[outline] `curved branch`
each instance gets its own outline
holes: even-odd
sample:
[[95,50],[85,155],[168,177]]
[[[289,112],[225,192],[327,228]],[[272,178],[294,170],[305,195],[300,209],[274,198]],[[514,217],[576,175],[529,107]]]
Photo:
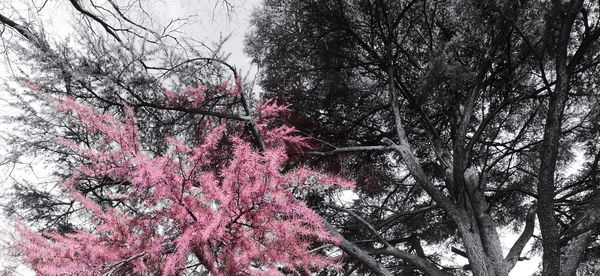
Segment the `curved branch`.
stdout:
[[388,255],[396,257],[411,263],[413,264],[428,275],[435,276],[448,276],[449,274],[440,269],[426,260],[422,258],[412,254],[410,254],[395,247],[384,247],[386,248],[379,249],[371,252],[372,254],[377,255]]
[[333,150],[320,152],[316,151],[305,152],[304,154],[318,156],[329,156],[348,153],[367,152],[390,151],[395,150],[395,148],[391,146],[386,146],[381,145],[377,146],[363,146],[347,147],[337,148]]
[[390,255],[396,257],[413,264],[418,268],[429,275],[438,276],[443,276],[447,275],[446,273],[430,262],[424,258],[419,256],[414,255],[407,252],[399,249],[389,243],[372,225],[363,218],[351,210],[341,207],[329,204],[324,204],[327,206],[336,210],[347,213],[356,219],[361,223],[367,227],[369,231],[376,237],[376,239],[384,245],[384,248],[373,251],[372,254],[381,255]]
[[324,225],[328,231],[334,235],[340,242],[336,245],[345,252],[363,265],[369,270],[376,275],[383,276],[391,276],[393,275],[387,268],[383,267],[371,256],[366,252],[357,246],[353,243],[344,238],[333,226],[326,221],[323,221]]
[[324,204],[327,206],[331,208],[339,211],[344,212],[350,215],[356,219],[361,223],[368,228],[371,233],[386,247],[393,247],[372,225],[363,218],[351,210],[341,207],[330,204]]
[[115,38],[118,42],[122,42],[121,38],[113,31],[113,27],[112,27],[97,16],[90,12],[85,9],[80,5],[79,0],[70,0],[70,2],[77,11],[88,17],[89,17],[101,25],[105,30],[108,33]]
[[28,28],[21,24],[19,24],[7,17],[1,14],[0,15],[0,23],[7,26],[11,28],[17,32],[21,35],[28,41],[36,46],[40,51],[45,52],[49,52],[50,47],[46,41],[42,39]]
[[523,231],[517,240],[512,246],[504,260],[507,271],[510,271],[516,264],[519,260],[520,255],[525,246],[529,240],[533,235],[535,223],[536,208],[538,207],[534,203],[528,210],[526,217],[526,222],[525,227]]

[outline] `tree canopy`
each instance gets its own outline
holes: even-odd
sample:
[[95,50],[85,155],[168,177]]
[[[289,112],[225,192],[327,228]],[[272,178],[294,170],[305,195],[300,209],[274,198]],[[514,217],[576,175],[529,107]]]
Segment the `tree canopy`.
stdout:
[[[24,132],[10,136],[11,160],[40,153],[53,160],[62,188],[58,194],[41,185],[15,183],[7,212],[23,219],[18,247],[26,262],[43,274],[73,274],[86,270],[93,274],[158,273],[265,274],[374,275],[459,275],[504,276],[529,255],[541,253],[540,275],[573,275],[597,272],[600,209],[598,205],[599,119],[598,65],[599,61],[600,7],[597,1],[339,0],[278,1],[265,0],[253,15],[245,49],[260,68],[258,79],[264,93],[258,95],[217,47],[206,52],[164,30],[158,31],[131,18],[132,5],[118,2],[70,1],[68,6],[86,22],[70,42],[52,43],[39,25],[0,13],[10,51],[21,58],[23,71],[17,78],[25,89],[7,87],[10,102],[21,112],[5,119],[24,125]],[[354,181],[354,193],[341,199],[334,187],[353,186],[338,175]],[[518,238],[508,249],[501,245],[510,228]],[[524,252],[528,242],[534,252]]]
[[[356,179],[360,197],[348,211],[353,211],[341,225],[354,240],[378,242],[375,233],[390,244],[386,246],[405,248],[430,264],[440,264],[435,255],[424,255],[417,242],[435,243],[449,238],[470,264],[467,268],[475,275],[506,275],[519,259],[524,246],[533,234],[536,211],[540,225],[544,275],[573,275],[582,259],[595,260],[596,224],[587,219],[595,211],[597,159],[597,79],[598,47],[597,2],[588,1],[266,1],[253,18],[254,28],[247,38],[247,51],[263,69],[261,82],[268,96],[290,102],[301,121],[291,117],[290,123],[319,139],[323,148],[310,159],[328,169],[344,168]],[[508,252],[502,252],[498,228],[517,222],[521,236]],[[373,244],[361,244],[365,250],[396,257],[392,266],[400,272],[414,266],[424,271],[424,267],[412,258],[373,249]],[[570,171],[577,161],[573,156],[582,153],[585,160],[577,172]],[[357,216],[365,219],[357,226]],[[381,258],[384,266],[390,258]],[[371,227],[373,232],[359,231]]]

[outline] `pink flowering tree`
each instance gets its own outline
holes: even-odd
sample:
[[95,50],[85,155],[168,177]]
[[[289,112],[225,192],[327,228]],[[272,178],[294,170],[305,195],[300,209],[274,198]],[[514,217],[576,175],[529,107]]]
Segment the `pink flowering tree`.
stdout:
[[[287,149],[307,147],[306,140],[295,134],[294,128],[276,123],[276,119],[287,107],[268,102],[257,108],[257,116],[251,116],[245,101],[247,122],[207,123],[206,130],[193,143],[175,136],[164,137],[170,148],[161,156],[146,151],[141,140],[143,130],[137,127],[133,109],[126,107],[125,116],[121,118],[82,104],[70,98],[46,98],[55,104],[58,111],[70,116],[79,127],[97,139],[91,144],[78,143],[62,138],[54,138],[83,162],[62,184],[63,191],[76,200],[83,211],[81,228],[69,233],[39,232],[25,226],[18,227],[20,238],[15,247],[22,255],[25,262],[42,275],[88,274],[92,275],[131,274],[180,274],[191,267],[200,267],[214,275],[250,275],[300,274],[335,265],[335,261],[315,247],[325,244],[337,244],[342,241],[326,229],[321,218],[299,199],[311,189],[351,188],[351,183],[340,178],[301,168],[283,172],[282,168],[288,158]],[[206,86],[199,86],[179,92],[164,91],[164,100],[168,105],[193,108],[205,100]],[[75,187],[82,181],[92,179],[101,183],[108,191],[108,199],[118,203],[109,205],[94,201]],[[242,99],[239,81],[232,89],[225,85],[219,86],[225,96]],[[248,136],[248,127],[254,134]]]

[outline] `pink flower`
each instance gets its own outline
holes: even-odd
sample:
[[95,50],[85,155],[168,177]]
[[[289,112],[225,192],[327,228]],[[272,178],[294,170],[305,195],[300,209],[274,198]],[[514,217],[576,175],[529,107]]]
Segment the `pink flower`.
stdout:
[[[338,242],[324,227],[319,216],[293,195],[290,189],[308,186],[312,188],[353,187],[349,181],[306,169],[298,169],[283,173],[281,169],[289,158],[284,146],[305,146],[305,140],[291,127],[275,123],[276,116],[286,111],[288,107],[269,103],[263,104],[259,110],[258,126],[268,149],[263,153],[258,151],[240,135],[235,125],[215,125],[199,144],[187,144],[173,136],[165,138],[173,149],[159,157],[143,151],[133,109],[125,109],[126,117],[122,120],[67,98],[56,100],[56,107],[63,112],[74,114],[82,128],[103,138],[90,148],[62,139],[58,141],[86,159],[85,164],[64,183],[64,189],[86,210],[92,224],[68,234],[48,233],[41,234],[20,226],[21,239],[15,246],[23,255],[25,261],[41,274],[48,275],[76,274],[85,271],[90,274],[100,274],[112,271],[174,275],[180,273],[190,259],[196,259],[214,275],[230,275],[244,273],[259,275],[281,274],[279,268],[294,271],[300,268],[307,270],[335,265],[334,259],[308,251],[312,243],[334,243]],[[120,187],[112,190],[111,196],[120,200],[125,209],[105,208],[74,189],[80,178],[97,179],[99,185]],[[185,90],[190,105],[202,104],[205,85]],[[172,92],[164,91],[167,100],[179,99]]]

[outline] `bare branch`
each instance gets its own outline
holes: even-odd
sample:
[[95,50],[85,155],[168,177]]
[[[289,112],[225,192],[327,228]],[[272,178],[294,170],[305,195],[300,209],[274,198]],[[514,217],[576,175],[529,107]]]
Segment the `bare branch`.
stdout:
[[97,16],[83,8],[80,4],[79,0],[70,0],[71,3],[75,9],[84,15],[91,18],[92,19],[101,25],[105,30],[108,33],[115,38],[118,42],[122,42],[121,38],[114,32],[113,27]]
[[534,231],[536,210],[537,206],[534,203],[527,211],[525,228],[517,240],[512,246],[504,260],[507,270],[510,271],[516,264],[519,259],[521,253],[527,243],[532,236]]
[[103,276],[109,276],[115,274],[113,273],[117,273],[120,268],[124,265],[138,258],[142,257],[147,253],[143,252],[142,252],[137,254],[133,255],[126,259],[124,259],[111,265],[107,267],[107,272],[103,273]]
[[387,151],[391,151],[396,149],[391,146],[385,146],[381,145],[379,146],[363,146],[347,147],[337,148],[333,150],[321,152],[317,151],[304,152],[308,155],[321,156],[329,156],[348,153],[372,152]]
[[359,262],[376,275],[383,276],[391,276],[393,275],[389,270],[384,267],[365,251],[360,248],[353,243],[349,241],[345,238],[330,224],[326,221],[323,222],[328,231],[333,234],[336,238],[340,240],[338,247],[342,249],[345,253],[349,255]]
[[330,204],[324,204],[327,206],[331,208],[339,211],[344,212],[350,215],[354,218],[356,219],[369,229],[370,232],[386,247],[393,247],[374,227],[363,218],[351,210],[341,207]]

